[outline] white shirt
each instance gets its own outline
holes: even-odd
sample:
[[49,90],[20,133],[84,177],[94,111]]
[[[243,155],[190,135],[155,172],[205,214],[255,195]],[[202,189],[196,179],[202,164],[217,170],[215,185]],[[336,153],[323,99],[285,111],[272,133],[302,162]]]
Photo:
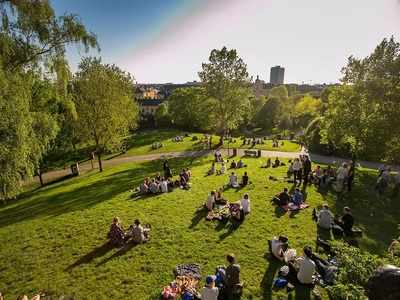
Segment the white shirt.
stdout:
[[278,239],[275,238],[271,240],[271,250],[274,256],[279,259],[283,259],[283,256],[281,256],[282,244]]
[[330,210],[325,209],[321,209],[318,216],[318,225],[322,228],[326,229],[330,229],[333,222],[333,215]]
[[217,300],[218,298],[219,291],[217,287],[210,288],[208,287],[204,287],[201,292],[201,300]]
[[244,213],[250,213],[250,201],[249,197],[248,199],[243,198],[242,200],[241,198],[241,205]]
[[234,186],[237,185],[237,176],[233,174],[234,175],[230,175],[229,179],[230,185]]
[[206,206],[208,210],[212,210],[213,208],[213,206],[215,202],[215,197],[213,195],[209,195],[206,203]]
[[347,177],[348,173],[348,172],[347,168],[341,167],[338,170],[337,174],[337,178],[342,180]]
[[160,185],[161,192],[164,193],[168,192],[168,182],[165,180],[161,182]]
[[301,257],[297,260],[299,264],[299,270],[297,276],[298,279],[301,283],[306,284],[311,284],[313,281],[313,276],[315,272],[316,267],[314,262],[310,259],[307,257]]
[[299,171],[302,167],[302,163],[299,161],[294,161],[293,164],[293,170],[295,171]]

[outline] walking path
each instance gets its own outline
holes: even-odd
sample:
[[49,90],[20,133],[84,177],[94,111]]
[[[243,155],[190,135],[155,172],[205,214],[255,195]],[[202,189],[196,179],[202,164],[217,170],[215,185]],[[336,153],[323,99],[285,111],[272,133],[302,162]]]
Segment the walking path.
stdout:
[[[207,155],[213,153],[213,150],[204,150],[200,151],[169,152],[135,156],[122,156],[103,161],[103,167],[105,168],[118,165],[129,162],[147,161],[152,160],[185,157],[198,157]],[[324,164],[339,163],[345,162],[350,159],[346,159],[332,156],[327,156],[310,153],[309,153],[304,149],[298,152],[288,152],[261,150],[261,156],[274,158],[276,157],[293,159],[297,157],[301,154],[308,154],[313,162]],[[71,173],[69,168],[66,169],[51,171],[44,174],[42,176],[44,183],[49,183],[60,179],[67,176]],[[358,161],[358,166],[365,168],[377,169],[383,164],[374,162]],[[92,165],[89,161],[79,165],[81,174],[92,170]],[[220,149],[224,156],[232,155],[233,151],[225,149]],[[243,156],[246,149],[237,149],[237,156]],[[96,170],[98,166],[97,161],[93,162],[93,166]],[[34,177],[33,182],[39,182],[38,177]]]

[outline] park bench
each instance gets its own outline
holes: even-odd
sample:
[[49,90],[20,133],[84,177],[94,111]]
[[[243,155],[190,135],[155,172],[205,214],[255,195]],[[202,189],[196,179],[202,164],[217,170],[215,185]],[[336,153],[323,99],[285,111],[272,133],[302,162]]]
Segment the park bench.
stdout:
[[247,156],[254,157],[258,157],[259,155],[259,151],[255,149],[248,149],[244,151],[246,157]]

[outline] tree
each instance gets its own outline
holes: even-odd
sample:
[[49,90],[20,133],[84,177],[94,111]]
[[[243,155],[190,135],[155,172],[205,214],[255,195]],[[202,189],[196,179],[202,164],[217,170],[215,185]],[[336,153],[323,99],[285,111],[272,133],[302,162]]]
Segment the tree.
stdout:
[[215,104],[216,101],[208,98],[204,89],[197,87],[193,87],[191,88],[182,88],[174,90],[172,94],[168,99],[169,107],[169,111],[171,119],[176,126],[189,130],[199,130],[206,131],[214,128],[214,123],[212,122],[214,115],[212,108]]
[[398,155],[396,155],[400,150],[398,139],[400,135],[400,120],[398,116],[400,109],[400,45],[393,38],[385,39],[379,44],[371,55],[363,59],[358,59],[350,57],[347,65],[342,71],[344,75],[342,81],[344,85],[333,88],[329,95],[329,104],[325,116],[322,134],[325,140],[331,141],[338,149],[349,150],[351,154],[370,159],[384,159],[394,162],[398,161]]
[[283,108],[281,100],[275,97],[271,97],[273,98],[269,98],[265,104],[261,109],[257,115],[255,119],[255,121],[256,125],[270,131],[278,125],[281,119],[282,111]]
[[209,59],[209,63],[202,63],[202,70],[198,73],[200,78],[204,85],[207,96],[215,100],[212,107],[216,115],[215,119],[217,132],[224,134],[229,130],[236,129],[243,121],[247,119],[247,115],[250,110],[250,104],[249,100],[251,93],[249,87],[249,78],[246,65],[234,49],[228,50],[225,46],[220,50],[216,49],[212,50]]
[[316,117],[319,116],[322,108],[322,104],[321,100],[320,100],[308,95],[306,95],[301,99],[294,105],[293,114],[292,116],[295,122],[295,126],[305,128],[309,123],[312,120]]
[[155,122],[157,127],[169,126],[171,122],[170,121],[170,117],[168,109],[168,106],[166,102],[160,104],[155,113]]
[[76,15],[71,14],[60,17],[56,17],[53,10],[48,1],[21,1],[1,0],[0,5],[1,22],[0,35],[0,180],[0,199],[5,200],[16,196],[20,190],[20,182],[31,177],[35,172],[39,171],[45,154],[51,147],[60,127],[58,123],[62,112],[57,108],[66,107],[71,103],[62,93],[61,87],[66,87],[65,72],[67,63],[64,57],[66,44],[76,44],[83,45],[87,51],[90,47],[97,47],[96,37],[87,31]]
[[95,146],[99,164],[100,171],[103,171],[101,157],[106,151],[113,150],[121,146],[124,138],[130,130],[135,128],[137,124],[138,112],[138,107],[133,97],[133,78],[130,74],[123,71],[114,65],[102,64],[100,59],[92,58],[84,58],[79,66],[79,70],[75,76],[73,84],[79,125],[82,135],[89,141],[93,142]]

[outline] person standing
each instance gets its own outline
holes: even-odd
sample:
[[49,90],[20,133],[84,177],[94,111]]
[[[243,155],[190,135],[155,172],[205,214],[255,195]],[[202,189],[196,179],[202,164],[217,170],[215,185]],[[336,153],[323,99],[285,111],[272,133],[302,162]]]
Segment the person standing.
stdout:
[[224,293],[226,297],[226,299],[230,299],[229,300],[233,299],[234,295],[240,294],[241,291],[238,291],[241,285],[240,284],[240,265],[236,263],[235,257],[234,254],[228,254],[227,256],[227,260],[229,264],[229,265],[226,269],[226,273],[224,289]]
[[301,182],[301,176],[302,164],[299,158],[295,158],[293,163],[294,181],[295,185],[297,182],[298,179],[300,184]]
[[308,157],[307,155],[304,161],[303,167],[304,173],[304,185],[308,185],[309,175],[312,169],[311,159],[310,161],[309,155]]
[[353,183],[355,175],[355,162],[353,161],[351,161],[349,165],[347,180],[347,188],[349,192],[352,190]]

